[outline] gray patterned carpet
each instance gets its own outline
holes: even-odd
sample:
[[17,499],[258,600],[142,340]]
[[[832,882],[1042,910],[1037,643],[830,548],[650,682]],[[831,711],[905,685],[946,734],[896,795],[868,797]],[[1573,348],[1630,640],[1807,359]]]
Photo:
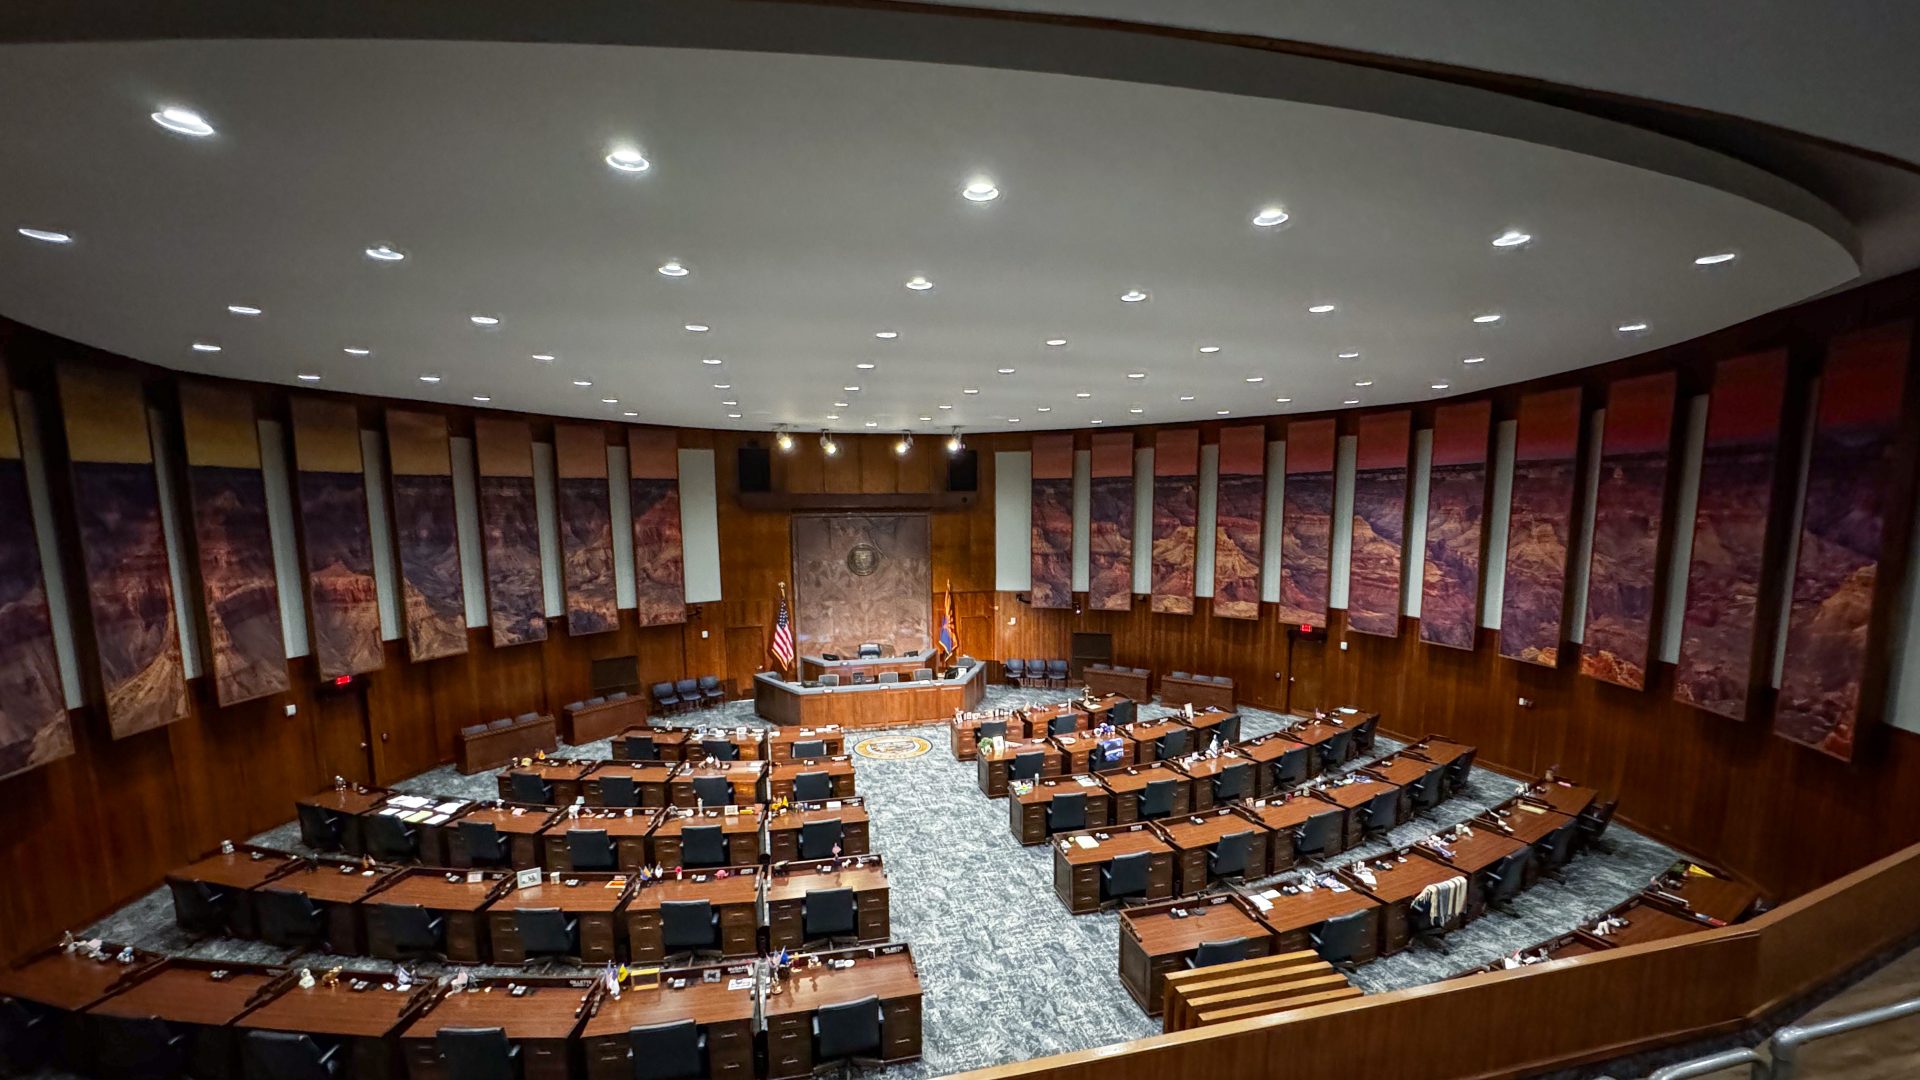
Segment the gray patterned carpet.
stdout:
[[[1144,1037],[1159,1030],[1126,995],[1117,976],[1117,914],[1070,916],[1053,894],[1049,848],[1018,846],[1008,829],[1006,805],[978,793],[971,764],[953,761],[945,728],[937,724],[898,730],[929,739],[931,752],[915,759],[886,761],[854,756],[858,791],[867,797],[874,847],[883,855],[891,881],[892,925],[896,939],[911,943],[924,986],[924,1060],[885,1072],[886,1080],[913,1080]],[[1606,850],[1582,855],[1566,870],[1564,882],[1544,881],[1518,899],[1517,918],[1491,913],[1448,938],[1444,949],[1420,946],[1360,968],[1353,981],[1370,993],[1433,982],[1570,929],[1628,897],[1675,857],[1674,851],[1616,825],[1607,836]],[[169,897],[162,887],[89,928],[88,934],[158,950],[239,961],[280,962],[286,952],[257,943],[218,940],[196,943],[174,927]],[[1514,781],[1477,768],[1465,793],[1440,805],[1434,822],[1410,822],[1385,839],[1339,856],[1340,863],[1407,843],[1510,797]],[[403,790],[477,798],[496,795],[492,774],[461,776],[447,765],[395,785]],[[741,701],[681,723],[767,726],[751,716],[751,702]],[[988,703],[999,706],[1059,700],[1065,692],[995,688],[988,691]],[[1243,738],[1287,727],[1294,721],[1270,711],[1244,709]],[[257,842],[300,851],[297,827],[292,822],[253,838]],[[572,748],[585,756],[611,756],[606,741]],[[522,968],[480,968],[481,973],[513,974]],[[302,962],[330,967],[332,958],[310,957]],[[354,959],[358,967],[386,967],[378,961]],[[439,969],[424,963],[415,970],[429,977]],[[1398,746],[1382,737],[1378,755]],[[1146,706],[1148,717],[1168,711]]]

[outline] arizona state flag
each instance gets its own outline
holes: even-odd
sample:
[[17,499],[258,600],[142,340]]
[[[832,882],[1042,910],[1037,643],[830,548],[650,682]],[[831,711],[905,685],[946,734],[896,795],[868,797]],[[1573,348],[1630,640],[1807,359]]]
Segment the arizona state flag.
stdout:
[[950,581],[945,597],[937,638],[937,643],[949,659],[958,654],[959,647],[959,634],[955,606]]

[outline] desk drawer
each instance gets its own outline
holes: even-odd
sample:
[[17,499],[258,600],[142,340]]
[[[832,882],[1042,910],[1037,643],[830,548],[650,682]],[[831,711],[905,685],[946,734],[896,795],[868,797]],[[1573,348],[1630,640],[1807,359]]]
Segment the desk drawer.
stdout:
[[810,1074],[812,1065],[812,1039],[810,1014],[769,1019],[767,1029],[767,1047],[770,1077],[776,1080]]
[[882,1060],[894,1061],[921,1056],[922,1049],[922,1027],[921,1004],[918,998],[887,1001],[883,1003],[882,1048]]

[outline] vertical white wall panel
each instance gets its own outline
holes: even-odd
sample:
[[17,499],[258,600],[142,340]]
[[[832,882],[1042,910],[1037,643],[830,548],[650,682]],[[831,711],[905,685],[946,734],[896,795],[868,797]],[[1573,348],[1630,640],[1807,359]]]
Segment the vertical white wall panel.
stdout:
[[1674,516],[1665,526],[1673,535],[1667,572],[1668,585],[1664,614],[1659,630],[1656,656],[1664,663],[1678,663],[1683,628],[1690,564],[1709,403],[1708,395],[1697,395],[1690,400]]
[[174,602],[174,611],[179,632],[185,678],[200,678],[206,668],[198,622],[194,614],[203,598],[190,584],[181,532],[192,524],[178,520],[175,511],[184,498],[184,478],[179,464],[171,458],[167,448],[173,443],[170,421],[160,410],[149,408],[148,413],[150,443],[159,495],[159,506]]
[[85,704],[77,657],[71,608],[61,557],[60,541],[55,529],[49,495],[49,483],[34,398],[24,391],[15,391],[14,402],[20,437],[25,477],[47,597],[58,673],[62,682],[65,708],[77,709]]
[[542,586],[544,613],[549,620],[565,615],[556,496],[555,454],[553,444],[536,441],[532,444],[533,478],[536,512],[541,549]]
[[1195,590],[1196,597],[1212,597],[1214,593],[1214,579],[1217,535],[1216,530],[1217,516],[1218,444],[1205,444],[1200,447],[1200,457],[1197,492]]
[[398,592],[399,571],[390,522],[385,447],[379,431],[362,429],[360,433],[373,558],[373,568],[382,640],[397,640],[401,637],[402,618]]
[[1029,452],[995,452],[995,588],[999,591],[1025,592],[1031,588],[1031,456]]
[[1076,449],[1074,458],[1072,505],[1072,534],[1071,589],[1076,592],[1087,592],[1090,582],[1090,503],[1091,451]]
[[1135,451],[1135,501],[1131,563],[1133,582],[1132,590],[1136,594],[1151,593],[1152,520],[1153,513],[1152,504],[1154,482],[1154,450],[1150,447],[1137,447]]
[[1584,482],[1583,501],[1577,509],[1578,515],[1574,523],[1577,532],[1571,535],[1568,571],[1573,585],[1573,599],[1570,612],[1563,626],[1563,635],[1575,644],[1583,643],[1591,556],[1606,411],[1603,407],[1591,415],[1587,434],[1589,449],[1588,466]]
[[1431,428],[1414,431],[1414,452],[1410,488],[1410,511],[1403,545],[1402,568],[1402,610],[1404,615],[1416,619],[1420,616],[1424,579],[1424,568],[1433,432]]
[[305,609],[304,579],[296,541],[292,491],[283,427],[276,420],[262,419],[257,421],[267,513],[286,656],[290,658],[305,656],[310,650]]
[[623,444],[607,446],[606,450],[612,548],[614,564],[617,608],[623,610],[636,608],[637,602],[630,500],[631,496],[628,448]]
[[1286,445],[1284,441],[1268,442],[1266,464],[1266,497],[1263,511],[1261,600],[1266,603],[1278,603],[1280,596],[1280,578],[1281,530],[1283,521]]
[[714,451],[706,449],[682,449],[678,451],[685,590],[687,603],[719,602],[722,598],[717,503],[716,462]]
[[449,441],[453,486],[457,546],[462,573],[466,624],[470,628],[490,626],[486,593],[477,490],[477,466],[472,438],[453,436]]
[[1504,575],[1509,528],[1511,487],[1516,453],[1517,421],[1507,420],[1497,424],[1493,474],[1493,496],[1486,515],[1487,540],[1482,569],[1481,627],[1498,631],[1504,592]]
[[1344,610],[1348,605],[1350,578],[1350,554],[1352,537],[1354,488],[1357,459],[1357,436],[1339,436],[1337,441],[1335,467],[1335,486],[1332,512],[1330,554],[1329,607]]

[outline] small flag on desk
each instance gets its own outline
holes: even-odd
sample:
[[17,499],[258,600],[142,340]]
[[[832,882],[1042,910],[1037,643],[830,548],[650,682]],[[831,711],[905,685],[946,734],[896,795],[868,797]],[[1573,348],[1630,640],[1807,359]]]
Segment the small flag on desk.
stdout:
[[772,654],[783,670],[792,666],[795,658],[794,639],[783,582],[777,608],[771,647]]

